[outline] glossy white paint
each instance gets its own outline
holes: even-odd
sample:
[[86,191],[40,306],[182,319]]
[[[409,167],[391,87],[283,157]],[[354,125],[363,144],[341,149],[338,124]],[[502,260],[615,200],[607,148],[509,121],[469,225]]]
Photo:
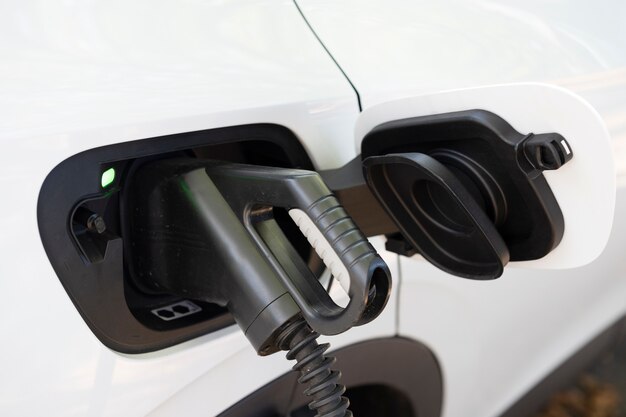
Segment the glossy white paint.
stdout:
[[604,122],[595,109],[581,98],[565,89],[546,84],[530,83],[519,83],[448,91],[395,100],[368,107],[358,118],[355,130],[355,145],[359,151],[363,137],[378,125],[392,120],[472,109],[481,109],[491,111],[502,117],[521,133],[558,132],[564,136],[574,151],[575,157],[559,170],[543,172],[562,210],[566,226],[565,233],[561,242],[556,249],[540,260],[515,263],[519,267],[558,269],[582,266],[596,259],[604,249],[612,227],[615,202],[615,172],[609,135]]
[[[83,322],[52,270],[39,240],[35,209],[40,185],[49,171],[60,161],[83,150],[122,141],[244,123],[267,122],[288,126],[299,136],[319,168],[337,167],[356,156],[352,133],[358,109],[353,91],[302,21],[292,2],[279,0],[225,2],[217,0],[79,2],[63,0],[21,0],[0,3],[0,185],[4,191],[0,211],[0,282],[3,346],[0,357],[0,415],[52,415],[159,416],[189,414],[215,415],[291,366],[279,355],[258,360],[237,328],[229,328],[161,352],[135,356],[121,355],[104,348]],[[589,3],[571,1],[507,3],[498,2],[444,3],[309,0],[299,2],[318,33],[359,89],[365,107],[397,98],[498,83],[551,82],[578,93],[599,112],[611,135],[620,187],[626,187],[626,45],[621,2]],[[493,416],[582,343],[625,311],[624,256],[626,222],[618,215],[607,250],[589,266],[568,271],[530,271],[509,268],[502,279],[491,283],[476,283],[446,276],[426,263],[403,259],[402,292],[376,322],[332,339],[335,346],[397,332],[396,311],[400,310],[399,333],[426,341],[439,355],[446,377],[445,416]],[[626,190],[618,188],[617,213],[626,211]],[[397,278],[397,257],[385,255]]]
[[[458,279],[442,272],[425,262],[417,262],[412,259],[401,259],[402,276],[400,304],[400,334],[418,339],[435,351],[441,363],[445,380],[445,416],[497,416],[553,369],[602,330],[625,314],[626,289],[624,248],[626,244],[626,217],[617,215],[606,250],[593,262],[583,267],[569,270],[531,270],[513,267],[507,268],[501,278],[492,282],[480,282]],[[616,211],[623,214],[626,210],[626,199],[618,199]]]
[[364,108],[395,99],[464,88],[524,82],[548,83],[563,87],[580,96],[599,112],[610,132],[619,186],[626,184],[626,28],[622,21],[626,13],[626,3],[616,0],[605,0],[594,2],[564,0],[494,1],[487,0],[430,2],[407,0],[348,0],[340,2],[329,0],[297,0],[298,5],[313,28],[358,90]]
[[3,63],[0,67],[2,119],[0,126],[0,143],[14,146],[26,140],[59,149],[61,158],[94,146],[178,132],[257,122],[280,123],[292,129],[298,136],[307,138],[305,144],[320,166],[343,164],[352,152],[351,144],[342,133],[348,132],[357,113],[354,92],[307,27],[293,4],[282,0],[240,1],[232,4],[219,1],[138,1],[131,4],[118,0],[104,3],[30,0],[1,3],[0,48]]
[[[37,226],[36,205],[40,186],[51,169],[64,159],[83,150],[117,142],[223,126],[259,122],[279,123],[290,128],[301,138],[307,138],[305,145],[320,167],[344,163],[354,156],[352,129],[358,110],[355,94],[304,23],[293,3],[278,0],[226,2],[186,0],[182,1],[90,2],[25,0],[0,3],[0,186],[3,192],[0,207],[0,305],[2,345],[0,357],[0,414],[8,416],[143,416],[207,373],[213,388],[194,400],[195,412],[212,416],[291,367],[281,356],[258,360],[240,332],[231,328],[159,353],[136,356],[120,355],[105,348],[88,329],[56,277],[42,247]],[[365,327],[359,337],[378,337],[394,331],[389,319],[378,327]],[[223,380],[213,376],[214,369],[231,369],[231,376]]]
[[[472,282],[448,276],[419,259],[401,259],[400,334],[422,340],[435,351],[442,365],[445,381],[444,417],[478,416],[487,417],[496,416],[564,359],[626,311],[626,267],[623,251],[626,241],[626,108],[626,28],[622,23],[626,5],[618,1],[476,1],[416,2],[408,0],[350,0],[342,2],[298,0],[299,5],[317,33],[359,91],[364,109],[402,97],[437,95],[441,91],[525,82],[547,83],[563,87],[579,96],[598,112],[610,136],[617,178],[616,214],[607,247],[598,259],[583,267],[561,270],[508,268],[502,278],[494,282]],[[595,201],[581,192],[580,199],[593,208]],[[565,112],[557,119],[577,122],[576,117]],[[501,109],[528,103],[508,103],[504,96]],[[538,115],[529,129],[547,122]],[[546,175],[554,185],[555,175]],[[597,139],[590,137],[593,146]]]
[[393,97],[403,97],[444,90],[523,81],[558,81],[567,77],[580,76],[622,68],[626,63],[624,48],[626,33],[622,23],[626,8],[623,2],[606,0],[595,2],[559,0],[551,1],[532,0],[521,2],[513,0],[495,1],[488,0],[431,2],[407,0],[350,0],[339,2],[328,0],[297,0],[306,17],[358,90],[365,108]]

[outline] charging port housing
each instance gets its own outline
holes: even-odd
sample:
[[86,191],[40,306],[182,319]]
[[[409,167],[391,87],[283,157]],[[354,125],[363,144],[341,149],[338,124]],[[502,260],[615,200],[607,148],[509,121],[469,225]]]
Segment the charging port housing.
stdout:
[[[121,212],[125,209],[120,197],[130,171],[146,161],[176,157],[204,158],[232,162],[285,168],[314,169],[305,150],[291,131],[281,126],[268,124],[257,124],[186,133],[122,143],[89,150],[68,158],[53,169],[44,182],[38,200],[38,223],[44,248],[61,282],[84,319],[99,339],[110,348],[125,353],[141,353],[161,349],[222,328],[233,323],[232,315],[216,304],[146,291],[138,287],[129,278],[128,263],[125,257],[127,241],[121,222]],[[286,213],[277,210],[275,217],[281,228],[312,271],[319,275],[324,271],[324,265]]]

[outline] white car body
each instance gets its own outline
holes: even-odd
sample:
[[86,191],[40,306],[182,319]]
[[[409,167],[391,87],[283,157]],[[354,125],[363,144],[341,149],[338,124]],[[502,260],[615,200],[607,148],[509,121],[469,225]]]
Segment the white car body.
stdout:
[[[384,238],[372,239],[393,272],[393,297],[380,317],[371,323],[330,339],[335,347],[395,335],[421,341],[433,351],[442,369],[444,385],[443,417],[496,417],[567,358],[626,313],[626,217],[626,147],[626,9],[621,2],[502,2],[441,3],[361,1],[281,1],[83,2],[22,0],[0,4],[0,106],[3,115],[0,127],[0,184],[4,193],[0,207],[0,292],[5,297],[1,305],[0,414],[8,416],[164,416],[188,414],[217,415],[291,368],[281,353],[260,359],[237,326],[232,326],[160,351],[134,355],[115,352],[101,343],[86,325],[53,271],[40,240],[36,214],[38,195],[44,179],[57,164],[76,153],[104,145],[185,132],[254,123],[273,123],[287,127],[298,137],[318,170],[338,168],[358,156],[362,137],[374,121],[402,117],[393,109],[383,116],[376,112],[408,96],[408,116],[488,106],[521,130],[557,128],[581,135],[571,141],[583,171],[546,175],[573,229],[557,250],[541,261],[509,265],[500,279],[487,283],[448,276],[417,256],[409,259],[384,250]],[[533,97],[544,105],[526,107],[529,90],[540,91]]]

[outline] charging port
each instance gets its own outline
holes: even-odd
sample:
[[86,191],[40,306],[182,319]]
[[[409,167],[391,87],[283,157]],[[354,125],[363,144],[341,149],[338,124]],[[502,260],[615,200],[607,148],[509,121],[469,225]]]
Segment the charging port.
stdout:
[[[43,244],[54,269],[74,303],[87,323],[104,344],[115,350],[128,353],[140,353],[164,348],[232,324],[234,320],[224,308],[212,303],[178,297],[140,288],[131,279],[127,260],[128,242],[124,232],[122,212],[125,208],[121,199],[129,173],[146,162],[173,157],[200,158],[284,168],[314,169],[306,152],[292,132],[280,125],[258,124],[179,134],[124,143],[89,150],[68,158],[53,169],[43,184],[38,201],[38,221]],[[324,265],[286,213],[276,210],[275,219],[298,253],[316,276],[323,276]]]

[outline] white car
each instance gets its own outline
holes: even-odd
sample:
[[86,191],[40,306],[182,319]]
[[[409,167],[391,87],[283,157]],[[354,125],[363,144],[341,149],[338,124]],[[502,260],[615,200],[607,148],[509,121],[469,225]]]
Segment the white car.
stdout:
[[[586,366],[622,332],[626,306],[626,136],[626,5],[620,1],[429,2],[364,0],[114,1],[20,0],[0,4],[0,183],[3,193],[0,215],[1,371],[0,414],[4,416],[313,416],[296,374],[282,352],[259,357],[284,347],[274,339],[260,340],[253,324],[286,319],[232,301],[243,291],[261,298],[264,282],[242,272],[216,294],[205,294],[223,273],[269,262],[313,329],[331,344],[354,416],[439,417],[531,416],[554,389]],[[255,184],[274,175],[311,175],[324,193],[331,190],[380,255],[375,271],[361,279],[325,229],[317,231],[308,205],[285,202],[284,193],[313,202],[303,188],[266,188],[261,199],[240,177],[263,169]],[[204,224],[176,205],[192,192],[158,200],[146,184],[159,188],[168,174],[143,167],[176,164],[205,164],[218,192],[203,200],[214,212]],[[289,262],[308,267],[329,291],[313,296],[281,275]],[[291,243],[284,253],[268,242],[279,234]],[[290,218],[298,221],[320,256],[316,256]],[[178,277],[196,268],[206,281]],[[229,206],[243,221],[230,228]],[[281,228],[264,232],[267,219]],[[214,206],[220,195],[231,205]]]

